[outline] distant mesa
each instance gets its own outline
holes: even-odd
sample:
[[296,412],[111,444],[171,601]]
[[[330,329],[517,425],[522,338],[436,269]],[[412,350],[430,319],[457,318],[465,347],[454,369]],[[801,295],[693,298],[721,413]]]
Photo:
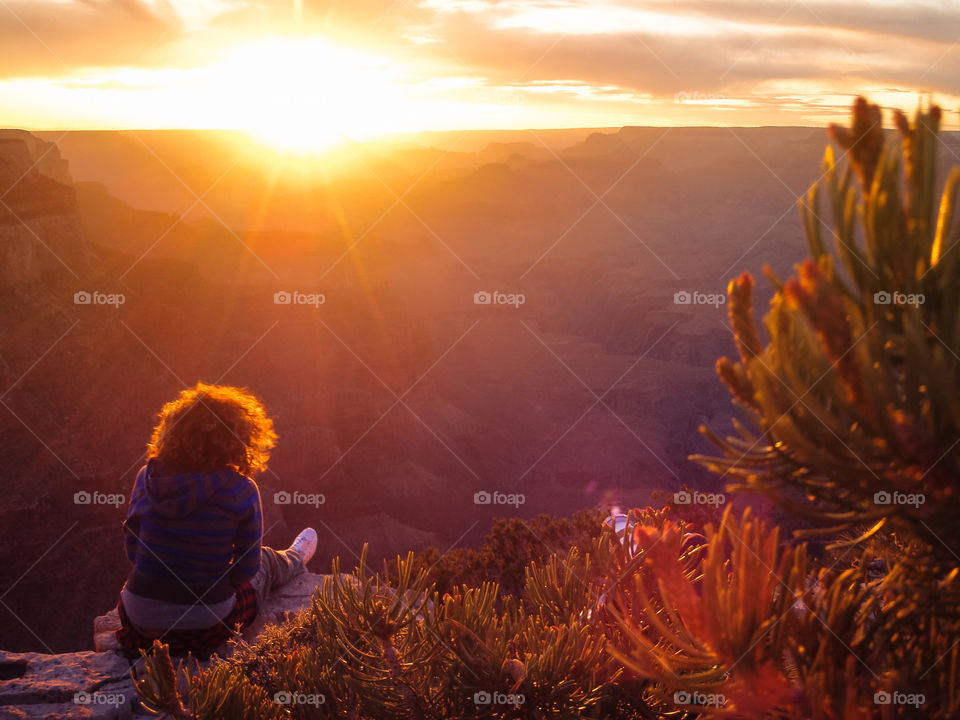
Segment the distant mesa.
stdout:
[[594,132],[589,135],[586,140],[565,150],[563,154],[568,157],[588,157],[593,159],[610,158],[615,158],[619,160],[635,157],[636,153],[622,138],[619,133],[613,134]]
[[36,163],[36,168],[41,174],[62,184],[69,186],[73,181],[69,169],[69,162],[63,158],[57,145],[53,142],[45,141],[26,131],[13,129],[0,129],[0,148],[5,141],[20,141],[26,145],[28,154],[31,159],[31,164]]
[[477,160],[480,165],[499,163],[505,163],[512,169],[533,162],[547,161],[553,159],[554,155],[549,149],[536,145],[531,142],[492,142],[477,154]]

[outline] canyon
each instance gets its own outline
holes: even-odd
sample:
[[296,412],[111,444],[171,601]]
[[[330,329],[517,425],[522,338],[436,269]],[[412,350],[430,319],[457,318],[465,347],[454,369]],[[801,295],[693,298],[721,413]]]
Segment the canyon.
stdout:
[[[478,544],[494,516],[566,515],[580,508],[645,505],[654,491],[672,492],[682,484],[718,492],[724,483],[686,460],[689,453],[709,451],[698,426],[727,430],[733,409],[712,368],[718,356],[735,354],[723,299],[728,280],[747,270],[759,278],[755,312],[762,314],[771,292],[759,273],[765,264],[783,278],[806,253],[795,201],[818,176],[826,135],[818,128],[626,128],[595,131],[436,134],[386,145],[355,144],[307,164],[258,150],[234,133],[164,131],[0,133],[0,453],[3,478],[0,647],[11,652],[57,653],[90,649],[90,621],[113,606],[128,569],[119,538],[126,502],[160,406],[197,380],[249,387],[274,415],[279,441],[268,470],[258,478],[265,511],[265,543],[284,547],[304,524],[318,528],[322,542],[310,569],[325,573],[335,555],[351,566],[366,541],[374,559],[433,545],[441,550]],[[477,503],[482,496],[515,498],[513,504]],[[946,133],[944,153],[960,149],[956,134]]]

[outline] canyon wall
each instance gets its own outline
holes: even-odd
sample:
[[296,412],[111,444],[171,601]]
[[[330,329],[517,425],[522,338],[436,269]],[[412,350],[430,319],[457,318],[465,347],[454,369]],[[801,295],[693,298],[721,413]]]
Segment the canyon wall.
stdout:
[[0,288],[44,280],[54,274],[68,274],[77,277],[86,270],[89,259],[73,187],[66,161],[62,159],[55,145],[41,141],[29,134],[6,131],[0,133]]

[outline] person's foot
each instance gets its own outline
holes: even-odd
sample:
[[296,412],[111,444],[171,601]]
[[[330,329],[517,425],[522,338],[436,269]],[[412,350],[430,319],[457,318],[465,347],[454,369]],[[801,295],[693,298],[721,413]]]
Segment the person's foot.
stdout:
[[304,566],[305,566],[313,556],[317,548],[318,540],[316,531],[312,528],[308,527],[301,531],[295,539],[289,549],[298,553]]

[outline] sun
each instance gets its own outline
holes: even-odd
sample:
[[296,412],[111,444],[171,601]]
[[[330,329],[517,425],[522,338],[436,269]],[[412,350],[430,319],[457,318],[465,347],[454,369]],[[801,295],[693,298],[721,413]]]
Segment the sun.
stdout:
[[390,121],[408,101],[398,77],[398,66],[392,61],[315,36],[291,37],[265,38],[235,47],[214,71],[217,88],[231,96],[243,115],[231,123],[277,150],[305,154],[323,153],[348,140],[364,139],[391,132]]

